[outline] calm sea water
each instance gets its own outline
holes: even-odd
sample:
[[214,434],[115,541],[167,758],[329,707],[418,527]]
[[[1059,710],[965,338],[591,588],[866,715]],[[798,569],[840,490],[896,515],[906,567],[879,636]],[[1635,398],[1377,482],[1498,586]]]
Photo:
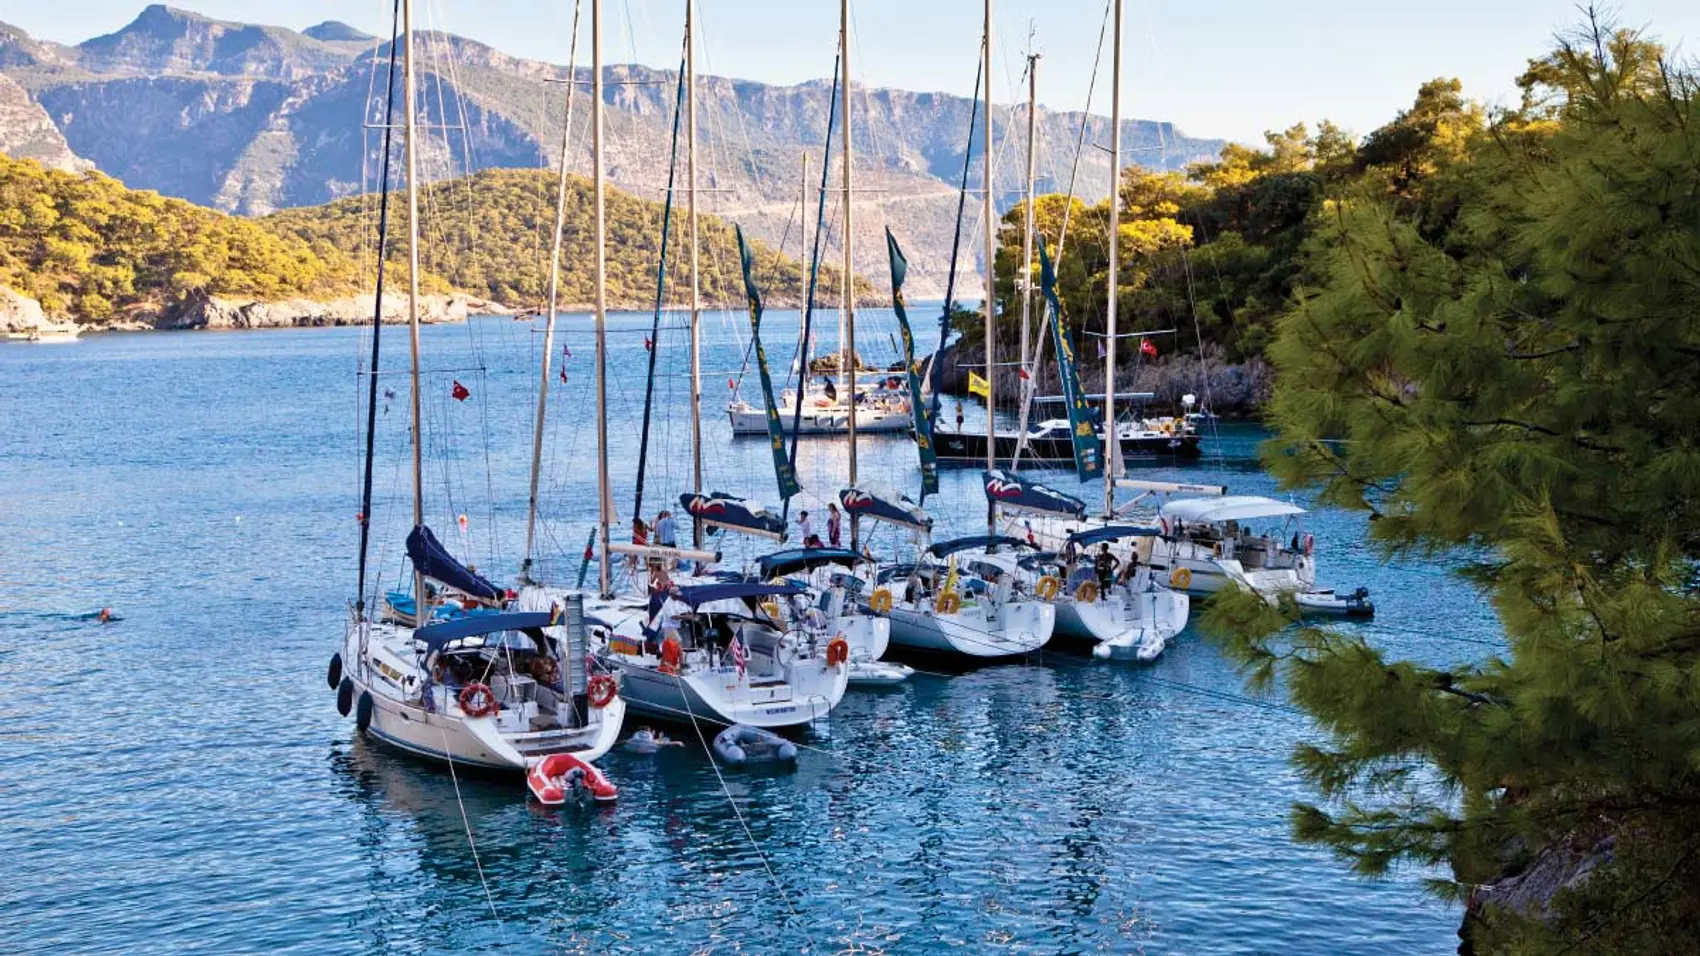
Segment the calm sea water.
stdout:
[[[1459,913],[1422,895],[1419,872],[1363,883],[1325,852],[1289,840],[1288,804],[1307,795],[1286,757],[1314,729],[1278,698],[1250,700],[1223,656],[1189,630],[1154,666],[1108,665],[1065,654],[948,677],[922,675],[900,691],[854,695],[803,739],[810,745],[793,775],[719,774],[698,745],[646,758],[615,751],[603,763],[623,791],[614,809],[550,813],[528,803],[518,779],[458,777],[359,740],[323,682],[355,585],[360,329],[93,336],[73,346],[0,345],[0,714],[4,943],[11,952],[579,952],[1450,953]],[[451,546],[500,576],[511,574],[520,555],[538,336],[527,323],[490,319],[425,330],[428,518]],[[1366,632],[1397,652],[1433,662],[1483,656],[1497,638],[1491,613],[1441,565],[1385,567],[1367,547],[1360,516],[1313,514],[1328,584],[1372,587],[1383,614]],[[556,575],[575,576],[594,504],[591,339],[578,319],[565,332],[567,382],[553,392],[542,549]],[[397,392],[380,424],[375,560],[382,582],[398,579],[407,487],[405,341],[401,331],[386,336],[385,383]],[[689,486],[681,333],[664,332],[646,515]],[[629,522],[646,352],[643,317],[622,316],[611,339],[617,506]],[[764,442],[732,439],[721,416],[708,417],[708,485],[772,501],[773,479]],[[1229,427],[1201,466],[1139,465],[1150,476],[1226,482],[1237,493],[1273,491],[1253,460],[1258,431]],[[720,409],[742,358],[739,317],[715,317],[705,352],[707,408]],[[984,509],[976,472],[955,472],[931,505],[945,528],[972,532]],[[809,508],[843,482],[844,444],[815,440],[800,455]],[[911,445],[871,439],[861,448],[861,474],[914,486]],[[872,314],[861,336],[869,358],[888,359],[888,333]],[[772,318],[772,353],[789,355],[796,317]],[[103,628],[84,618],[105,605],[124,619]],[[457,379],[473,393],[464,403],[448,397]]]

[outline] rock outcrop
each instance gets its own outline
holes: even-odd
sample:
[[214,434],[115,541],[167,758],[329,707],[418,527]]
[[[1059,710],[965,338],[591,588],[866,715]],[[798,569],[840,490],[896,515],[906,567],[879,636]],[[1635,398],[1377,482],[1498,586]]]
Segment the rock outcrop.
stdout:
[[[370,323],[374,309],[374,296],[367,294],[323,302],[303,299],[266,302],[211,296],[197,297],[157,313],[138,314],[135,318],[154,328],[175,330],[194,329],[220,330],[361,325]],[[464,297],[433,294],[420,297],[421,321],[427,323],[465,322],[475,303]],[[384,322],[392,324],[407,322],[407,301],[404,295],[387,295],[384,302]]]
[[34,159],[49,168],[70,172],[81,172],[95,168],[94,164],[75,155],[46,112],[33,100],[25,89],[7,76],[0,74],[0,152],[19,159]]
[[0,334],[26,333],[49,325],[39,301],[4,287],[0,287]]

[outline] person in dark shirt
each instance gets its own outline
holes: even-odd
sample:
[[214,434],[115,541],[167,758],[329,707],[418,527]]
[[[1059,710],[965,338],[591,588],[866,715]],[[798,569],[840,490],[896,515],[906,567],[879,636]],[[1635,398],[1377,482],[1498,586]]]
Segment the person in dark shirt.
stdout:
[[1098,581],[1100,599],[1104,599],[1109,596],[1114,577],[1114,572],[1121,562],[1115,556],[1110,553],[1109,546],[1107,543],[1100,545],[1099,551],[1095,557],[1094,568]]

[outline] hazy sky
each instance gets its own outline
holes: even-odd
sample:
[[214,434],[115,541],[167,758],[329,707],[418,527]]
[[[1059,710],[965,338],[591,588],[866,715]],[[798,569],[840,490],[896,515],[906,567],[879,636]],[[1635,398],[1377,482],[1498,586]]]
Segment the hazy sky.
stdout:
[[[1469,94],[1492,103],[1514,101],[1513,81],[1528,57],[1547,49],[1556,31],[1573,26],[1580,17],[1574,0],[1431,0],[1423,4],[1344,0],[1128,0],[1125,20],[1124,116],[1172,120],[1188,134],[1255,140],[1262,130],[1327,117],[1362,135],[1408,104],[1421,81],[1440,75],[1461,77]],[[982,5],[974,0],[852,0],[853,71],[859,84],[968,93],[973,81]],[[829,0],[698,0],[701,71],[787,84],[828,74],[835,49],[838,4]],[[1039,72],[1040,100],[1055,108],[1084,107],[1106,0],[995,0],[995,99],[1012,98],[1032,26],[1032,48],[1044,55]],[[418,0],[417,22],[476,38],[517,56],[566,62],[573,0]],[[604,0],[604,59],[672,67],[677,61],[683,0]],[[177,0],[176,4],[214,17],[303,28],[326,19],[340,19],[370,32],[387,32],[390,0]],[[118,29],[140,12],[138,0],[77,0],[67,4],[0,0],[0,17],[42,38],[71,43]],[[1700,47],[1700,3],[1693,0],[1622,0],[1614,6],[1619,23],[1646,28],[1683,53]],[[1108,111],[1108,45],[1093,107]]]

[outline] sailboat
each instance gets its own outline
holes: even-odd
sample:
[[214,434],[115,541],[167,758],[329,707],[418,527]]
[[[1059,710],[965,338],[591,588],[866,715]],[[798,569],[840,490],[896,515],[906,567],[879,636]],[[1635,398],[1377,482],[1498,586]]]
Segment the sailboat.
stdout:
[[[808,590],[794,584],[686,575],[673,582],[664,569],[676,562],[718,563],[720,554],[700,549],[705,525],[784,540],[784,521],[738,497],[702,492],[699,337],[700,303],[697,262],[695,42],[692,4],[687,3],[683,99],[688,103],[688,184],[691,272],[693,491],[681,497],[681,506],[694,518],[692,549],[611,543],[612,502],[608,489],[604,333],[604,262],[601,249],[601,82],[599,45],[595,44],[595,103],[598,251],[598,332],[599,460],[601,472],[600,586],[591,610],[597,661],[620,674],[624,695],[635,711],[661,719],[773,728],[800,725],[826,715],[841,701],[848,682],[849,642],[844,636],[794,626],[782,609]],[[647,593],[620,595],[614,591],[610,555],[614,552],[638,558],[652,569]],[[771,396],[759,336],[761,309],[749,251],[740,231],[739,244],[764,395]],[[795,483],[794,475],[778,468],[782,492]],[[776,466],[784,461],[776,444]]]
[[[855,481],[853,444],[851,485],[840,497],[853,523],[864,517],[911,530],[918,555],[913,563],[891,563],[878,569],[866,599],[869,608],[890,617],[893,644],[913,650],[983,659],[1026,655],[1048,643],[1055,625],[1055,608],[1020,589],[1018,552],[1026,543],[997,534],[995,510],[988,510],[987,534],[930,543],[931,522],[915,504],[892,492]],[[986,82],[983,212],[986,247],[986,349],[988,368],[993,364],[995,315],[993,273],[996,221],[993,213],[990,91],[991,63],[991,1],[986,0],[981,70]],[[906,359],[912,383],[916,380],[912,343],[901,290],[908,265],[891,230],[886,231],[892,270],[893,302],[907,347]],[[916,440],[921,454],[924,490],[936,490],[931,423],[923,411],[917,414]]]
[[[369,385],[358,599],[353,604],[341,647],[331,658],[326,680],[336,690],[339,712],[354,715],[358,730],[382,742],[420,756],[493,769],[526,771],[560,754],[588,762],[607,752],[616,741],[626,711],[613,677],[588,673],[582,599],[575,595],[545,611],[517,611],[509,605],[512,596],[454,558],[424,523],[420,358],[416,103],[411,0],[402,0],[401,17],[409,242],[409,325],[411,356],[412,529],[406,541],[418,606],[408,621],[375,619],[366,612],[365,582],[369,539],[386,228],[389,196],[390,124],[386,117],[377,288]],[[385,114],[393,114],[396,38],[392,35]],[[452,617],[437,613],[439,600],[451,597],[464,602],[463,612]]]

